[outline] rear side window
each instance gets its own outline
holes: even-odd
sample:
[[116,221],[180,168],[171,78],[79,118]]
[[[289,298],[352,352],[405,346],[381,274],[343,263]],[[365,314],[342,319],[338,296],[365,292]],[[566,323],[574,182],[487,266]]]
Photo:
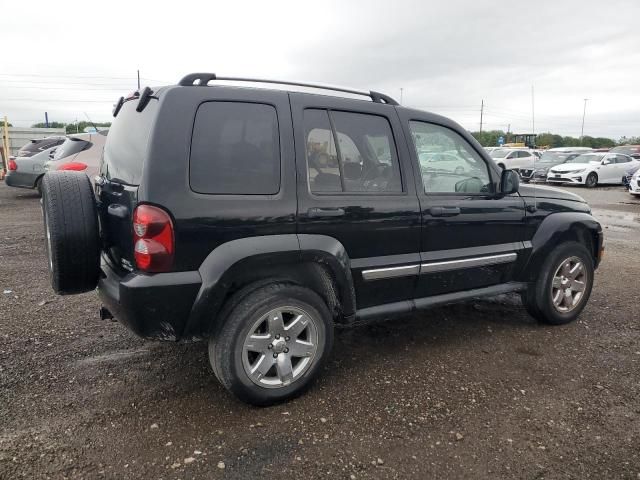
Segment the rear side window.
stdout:
[[61,144],[66,140],[63,138],[46,138],[39,140],[33,140],[28,144],[24,146],[19,150],[18,155],[20,157],[29,157],[34,155],[42,151]]
[[72,137],[68,137],[64,142],[58,149],[57,147],[53,160],[55,161],[63,159],[72,155],[74,155],[91,147],[91,142],[81,139]]
[[199,107],[196,116],[192,138],[190,162],[190,184],[193,191],[206,194],[277,194],[280,189],[280,173],[281,167],[278,123],[275,107],[264,104],[233,102],[206,102]]

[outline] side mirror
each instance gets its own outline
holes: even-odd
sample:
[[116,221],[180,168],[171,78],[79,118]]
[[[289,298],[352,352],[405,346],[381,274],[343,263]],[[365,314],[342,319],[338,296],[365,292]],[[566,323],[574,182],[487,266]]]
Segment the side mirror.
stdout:
[[602,165],[608,165],[612,162],[608,159],[604,159],[602,162]]
[[504,195],[508,195],[513,194],[518,192],[520,180],[518,175],[515,171],[511,170],[504,170],[501,172],[500,189],[500,193]]

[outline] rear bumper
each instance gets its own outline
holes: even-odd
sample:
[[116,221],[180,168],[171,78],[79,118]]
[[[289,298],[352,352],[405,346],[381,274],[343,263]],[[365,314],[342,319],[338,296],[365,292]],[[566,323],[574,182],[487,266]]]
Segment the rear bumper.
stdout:
[[31,173],[24,173],[16,171],[9,171],[5,177],[5,182],[8,186],[22,188],[34,188],[35,182],[39,176]]
[[119,274],[103,259],[101,267],[101,277],[98,284],[98,293],[103,303],[115,318],[141,337],[163,340],[180,340],[201,284],[201,277],[197,271],[164,273],[148,275],[135,273]]

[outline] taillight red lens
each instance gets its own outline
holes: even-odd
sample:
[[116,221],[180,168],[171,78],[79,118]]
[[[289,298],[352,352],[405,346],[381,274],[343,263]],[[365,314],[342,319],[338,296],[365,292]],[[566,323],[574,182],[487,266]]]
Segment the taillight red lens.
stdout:
[[10,159],[8,163],[8,169],[11,171],[16,171],[18,167],[16,162],[12,159]]
[[162,209],[154,206],[142,204],[134,210],[133,221],[134,251],[134,256],[137,267],[141,270],[149,272],[164,272],[169,271],[173,263],[174,251],[174,235],[173,226],[170,216]]
[[87,165],[83,163],[79,162],[70,162],[68,163],[63,164],[57,169],[60,170],[64,170],[81,171],[85,170],[87,167]]

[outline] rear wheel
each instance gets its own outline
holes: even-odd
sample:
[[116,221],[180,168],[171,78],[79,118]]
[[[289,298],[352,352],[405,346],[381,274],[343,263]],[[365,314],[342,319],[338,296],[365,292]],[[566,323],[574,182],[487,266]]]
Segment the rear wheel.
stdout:
[[89,178],[82,172],[63,171],[46,173],[42,181],[42,204],[46,241],[46,247],[51,284],[55,292],[61,294],[73,294],[86,292],[94,289],[97,285],[99,273],[99,241],[96,203]]
[[42,184],[43,176],[41,176],[36,180],[35,187],[40,197],[41,196],[42,198]]
[[210,341],[209,348],[210,363],[221,383],[241,400],[254,405],[268,405],[292,398],[303,392],[317,376],[331,348],[333,340],[332,318],[326,305],[316,293],[303,287],[279,283],[261,287],[245,296],[232,309],[217,333]]
[[597,186],[598,181],[598,177],[596,173],[595,172],[591,172],[587,177],[585,181],[585,184],[587,188],[593,188]]
[[523,295],[523,302],[528,312],[535,318],[544,323],[556,325],[564,324],[575,320],[587,304],[592,288],[594,275],[593,260],[591,254],[582,244],[575,242],[568,242],[561,245],[549,255],[543,264],[536,280]]

